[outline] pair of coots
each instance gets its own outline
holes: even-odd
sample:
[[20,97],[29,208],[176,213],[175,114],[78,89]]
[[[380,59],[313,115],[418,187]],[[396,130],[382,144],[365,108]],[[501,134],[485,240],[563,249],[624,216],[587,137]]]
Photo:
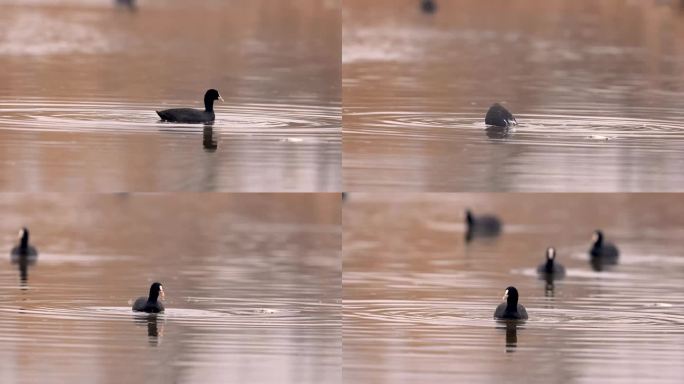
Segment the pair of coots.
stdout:
[[210,89],[205,92],[204,101],[205,110],[201,110],[190,108],[179,108],[156,111],[162,121],[185,123],[209,123],[215,121],[215,115],[213,107],[215,101],[217,100],[224,101],[216,89]]
[[[164,312],[164,307],[159,298],[164,299],[164,293],[162,285],[156,282],[151,285],[148,297],[141,297],[136,300],[132,307],[133,311],[152,313]],[[24,262],[32,262],[36,260],[38,256],[38,252],[36,248],[29,243],[29,230],[25,227],[20,230],[19,237],[19,244],[11,249],[10,254],[12,261],[20,263]]]

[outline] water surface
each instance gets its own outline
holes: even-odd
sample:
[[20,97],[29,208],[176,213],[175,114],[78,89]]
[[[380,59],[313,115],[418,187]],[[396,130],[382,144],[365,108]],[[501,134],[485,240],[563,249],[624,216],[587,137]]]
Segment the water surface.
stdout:
[[[193,194],[153,195],[4,195],[0,197],[3,219],[0,225],[5,265],[0,271],[0,381],[10,383],[116,382],[183,383],[274,383],[339,383],[341,379],[341,338],[340,201],[339,194],[276,195],[204,194],[199,198]],[[10,262],[9,251],[22,224],[31,228],[31,241],[39,250],[39,259],[22,274],[19,265]],[[167,311],[159,316],[137,315],[130,310],[131,300],[146,295],[152,282],[159,281],[165,286]]]
[[[579,383],[612,382],[679,383],[684,375],[684,296],[681,289],[684,274],[682,197],[676,195],[478,194],[422,194],[393,196],[351,193],[344,207],[343,265],[344,377],[349,382],[398,383],[428,382],[435,383],[471,382],[478,383],[522,382],[531,383],[566,382]],[[612,270],[597,272],[590,267],[587,254],[593,229],[602,228],[610,241],[614,241],[621,250],[620,263]],[[505,223],[500,238],[481,238],[465,243],[463,210],[468,206],[476,212],[497,213]],[[491,318],[507,286],[517,286],[531,319],[521,324],[505,324]],[[547,246],[556,246],[558,260],[567,268],[567,277],[550,285],[536,277],[535,269],[543,260]]]
[[[682,111],[684,60],[684,14],[675,2],[575,1],[486,1],[439,1],[439,11],[433,15],[422,14],[416,1],[345,1],[343,13],[344,179],[346,188],[356,191],[394,189],[420,191],[684,191],[684,178],[679,170],[684,165]],[[501,102],[515,114],[520,124],[515,131],[486,130],[483,117],[492,103]]]
[[[113,1],[4,1],[0,24],[0,126],[0,189],[14,191],[339,191],[341,155],[339,4],[334,1],[298,0],[289,2],[141,1],[136,11],[115,7]],[[154,110],[177,107],[203,108],[202,97],[208,88],[218,88],[226,103],[216,105],[217,118],[210,130],[200,125],[161,124]]]

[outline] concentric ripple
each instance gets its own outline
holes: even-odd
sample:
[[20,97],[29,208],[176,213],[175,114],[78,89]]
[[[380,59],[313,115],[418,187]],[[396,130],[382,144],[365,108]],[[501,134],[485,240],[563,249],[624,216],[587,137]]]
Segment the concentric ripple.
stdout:
[[[87,102],[57,101],[37,99],[24,99],[16,101],[0,101],[0,126],[4,129],[18,129],[40,131],[107,132],[147,132],[164,129],[197,131],[197,125],[161,123],[154,110],[176,107],[180,104],[169,105],[134,104],[114,101],[91,101]],[[213,125],[214,129],[222,132],[251,135],[339,134],[341,125],[338,107],[330,106],[321,106],[278,104],[242,104],[244,105],[215,106],[216,120]]]
[[[678,121],[646,119],[640,118],[597,116],[573,114],[517,114],[519,125],[509,132],[514,140],[518,135],[527,141],[549,139],[625,140],[636,139],[645,140],[684,139],[684,125]],[[486,127],[482,113],[459,113],[437,112],[394,111],[392,112],[359,112],[350,114],[356,121],[344,130],[358,134],[369,134],[383,136],[396,136],[417,139],[434,139],[448,134],[449,130],[467,129],[484,131]]]

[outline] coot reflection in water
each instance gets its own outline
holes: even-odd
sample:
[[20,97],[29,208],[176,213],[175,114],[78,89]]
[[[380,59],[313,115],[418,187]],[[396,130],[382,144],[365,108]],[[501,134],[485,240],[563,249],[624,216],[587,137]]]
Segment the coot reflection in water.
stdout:
[[505,353],[511,353],[516,351],[518,344],[517,330],[520,323],[514,320],[498,320],[496,328],[499,329],[505,330]]
[[217,150],[218,146],[217,142],[214,138],[213,125],[209,123],[204,125],[203,132],[203,148],[208,152],[214,152]]
[[146,326],[149,345],[157,347],[161,343],[161,339],[163,335],[164,327],[164,323],[162,318],[161,321],[159,317],[164,315],[154,314],[133,314],[133,320],[136,325]]

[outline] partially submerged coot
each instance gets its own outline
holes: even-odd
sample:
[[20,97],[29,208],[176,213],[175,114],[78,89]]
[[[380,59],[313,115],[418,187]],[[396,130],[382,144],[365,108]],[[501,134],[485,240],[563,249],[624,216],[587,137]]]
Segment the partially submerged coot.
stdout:
[[155,313],[164,312],[164,307],[162,303],[159,299],[159,295],[163,301],[164,297],[164,293],[163,288],[161,284],[156,282],[151,285],[148,297],[139,297],[134,303],[131,310],[138,312]]
[[506,290],[503,299],[505,302],[498,305],[495,311],[494,316],[495,319],[504,320],[528,320],[528,315],[524,306],[518,303],[519,298],[517,289],[510,285]]
[[217,100],[224,101],[216,89],[209,89],[205,94],[204,99],[205,111],[189,108],[183,108],[169,109],[156,112],[163,121],[185,123],[207,123],[215,121],[215,115],[213,107],[214,101]]
[[508,127],[512,125],[517,125],[517,121],[511,113],[499,103],[496,103],[491,106],[487,112],[485,119],[485,124],[490,126],[503,127]]

